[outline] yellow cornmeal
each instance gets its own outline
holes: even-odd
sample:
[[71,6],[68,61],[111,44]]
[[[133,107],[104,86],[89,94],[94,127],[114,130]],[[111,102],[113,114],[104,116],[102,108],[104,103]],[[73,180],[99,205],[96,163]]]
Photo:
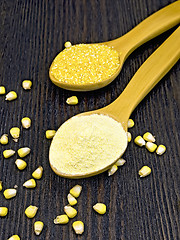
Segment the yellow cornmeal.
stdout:
[[51,66],[50,73],[54,78],[60,82],[64,83],[77,84],[96,83],[105,80],[111,76],[115,73],[120,64],[118,52],[109,47],[105,45],[93,44],[78,44],[65,49],[57,55],[53,62]]
[[57,170],[62,174],[69,174],[78,175],[89,173],[100,170],[109,165],[120,157],[126,148],[127,146],[127,135],[123,128],[121,124],[110,117],[105,115],[99,114],[91,114],[93,115],[80,116],[76,116],[71,118],[63,124],[61,126],[56,133],[52,141],[49,154],[50,160],[50,164]]

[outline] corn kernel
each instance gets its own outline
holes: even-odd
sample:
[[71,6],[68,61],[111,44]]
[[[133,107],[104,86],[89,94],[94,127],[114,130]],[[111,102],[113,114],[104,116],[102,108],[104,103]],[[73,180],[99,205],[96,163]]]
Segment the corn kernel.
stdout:
[[19,156],[20,158],[21,156],[21,158],[26,156],[30,153],[31,149],[27,147],[22,147],[24,148],[21,148],[17,151]]
[[102,203],[98,203],[94,205],[93,208],[94,210],[100,214],[105,214],[106,212],[106,205]]
[[72,46],[71,42],[67,41],[68,42],[65,42],[64,46],[66,47],[64,48],[68,48]]
[[147,166],[143,166],[139,171],[139,173],[140,177],[144,177],[149,175],[151,172],[151,168],[150,168]]
[[3,145],[9,144],[8,143],[8,135],[7,134],[3,134],[0,139],[0,143]]
[[5,198],[8,199],[10,199],[16,196],[17,192],[17,190],[15,189],[6,189],[3,193]]
[[11,135],[14,139],[18,139],[20,135],[20,129],[18,127],[14,127],[10,129],[10,133]]
[[30,90],[32,85],[32,81],[28,80],[24,80],[22,83],[22,85],[23,89],[28,90]]
[[34,231],[36,235],[40,235],[41,231],[42,232],[44,225],[45,224],[41,221],[36,221],[34,224]]
[[132,138],[132,134],[129,132],[127,132],[127,136],[128,142],[131,142]]
[[131,119],[129,119],[127,125],[128,128],[132,128],[134,125],[134,121]]
[[8,213],[8,208],[6,207],[0,207],[0,217],[5,217]]
[[30,179],[26,181],[23,185],[24,187],[29,188],[35,188],[36,186],[36,181],[34,179]]
[[76,185],[71,189],[70,190],[70,194],[74,196],[75,198],[79,197],[80,194],[82,190],[82,186],[78,185]]
[[117,165],[115,163],[108,171],[108,176],[110,176],[114,174],[118,169]]
[[146,132],[143,136],[144,140],[148,141],[149,142],[155,142],[155,138],[150,132]]
[[26,208],[25,213],[28,218],[32,218],[35,217],[36,213],[37,213],[38,207],[30,205],[30,206]]
[[8,158],[14,155],[15,153],[15,151],[11,149],[7,149],[9,150],[4,150],[3,153],[4,158]]
[[76,96],[72,96],[72,97],[67,98],[66,103],[70,105],[74,105],[78,104],[78,98]]
[[27,129],[30,128],[31,124],[31,119],[28,117],[24,117],[24,119],[23,117],[21,121],[23,128]]
[[15,162],[16,165],[19,170],[24,170],[26,168],[27,164],[24,160],[20,159],[17,159]]
[[134,139],[134,143],[141,147],[145,145],[145,140],[140,136],[138,136]]
[[74,218],[77,214],[77,210],[74,208],[70,206],[65,206],[64,209],[65,212],[69,218]]
[[20,237],[18,235],[14,235],[12,236],[7,240],[20,240]]
[[0,181],[0,191],[2,191],[2,181]]
[[123,166],[126,162],[127,161],[121,158],[114,164],[117,166]]
[[46,133],[46,138],[48,139],[52,139],[54,136],[56,132],[55,130],[47,130]]
[[153,152],[156,150],[157,146],[157,145],[151,142],[146,142],[146,149],[147,147],[148,151]]
[[43,168],[44,167],[40,166],[32,173],[32,176],[36,179],[41,179],[43,172]]
[[84,231],[84,223],[81,221],[77,221],[73,222],[72,226],[76,234],[82,234]]
[[10,91],[6,96],[5,100],[10,101],[15,100],[17,97],[17,93],[14,91]]
[[55,218],[57,219],[54,219],[54,223],[57,224],[67,224],[69,221],[69,219],[67,215],[65,214],[61,215],[60,215]]
[[4,86],[0,86],[0,95],[2,95],[6,93],[5,87]]
[[157,148],[156,152],[158,155],[162,155],[166,150],[166,147],[163,145],[159,145]]
[[74,197],[69,193],[67,197],[69,204],[72,206],[77,204],[77,200],[74,198],[76,197]]

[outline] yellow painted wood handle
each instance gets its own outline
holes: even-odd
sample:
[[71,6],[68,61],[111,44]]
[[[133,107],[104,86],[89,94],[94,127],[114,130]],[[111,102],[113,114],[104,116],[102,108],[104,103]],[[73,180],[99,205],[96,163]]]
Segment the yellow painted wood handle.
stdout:
[[[164,32],[180,23],[180,1],[177,1],[167,6],[156,12],[144,20],[130,31],[122,37],[118,47],[119,51],[125,53],[124,59],[125,58],[126,59],[134,50],[146,42],[150,40]],[[116,39],[117,41],[117,45],[118,43],[118,39]],[[122,48],[123,45],[123,50]]]
[[[141,101],[151,90],[165,75],[174,65],[180,58],[180,28],[179,26],[168,39],[148,58],[142,65],[135,74],[125,89],[122,93],[113,103],[109,105],[116,115],[118,116],[125,114],[127,119],[135,108]],[[124,103],[123,105],[122,107],[122,103]]]

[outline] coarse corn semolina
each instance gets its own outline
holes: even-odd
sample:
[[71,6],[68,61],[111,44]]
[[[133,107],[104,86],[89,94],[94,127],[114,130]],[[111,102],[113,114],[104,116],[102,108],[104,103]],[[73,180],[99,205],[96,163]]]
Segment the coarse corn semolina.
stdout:
[[78,44],[65,49],[57,55],[52,64],[50,70],[50,74],[56,79],[60,82],[65,83],[76,84],[80,85],[100,82],[107,79],[115,73],[120,64],[119,53],[115,50],[105,45],[95,44]]

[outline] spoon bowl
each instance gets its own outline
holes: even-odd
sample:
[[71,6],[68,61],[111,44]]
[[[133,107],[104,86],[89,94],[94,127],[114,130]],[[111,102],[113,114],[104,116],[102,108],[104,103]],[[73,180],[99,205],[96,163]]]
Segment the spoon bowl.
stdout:
[[[145,61],[135,74],[125,89],[117,99],[113,102],[105,107],[100,109],[79,114],[76,116],[85,116],[93,114],[100,114],[107,115],[115,120],[120,123],[127,133],[127,123],[130,116],[133,111],[136,107],[141,101],[151,90],[165,75],[174,65],[178,61],[180,57],[180,26],[149,58]],[[54,142],[52,141],[49,158],[51,167],[55,173],[63,177],[72,178],[83,178],[92,176],[103,172],[109,169],[118,159],[115,159],[104,167],[95,171],[83,174],[80,172],[77,174],[72,174],[61,172],[61,170],[55,168],[51,162],[51,149]],[[123,153],[125,152],[126,148],[125,146]]]
[[146,42],[150,40],[180,23],[180,1],[177,1],[163,8],[150,16],[143,21],[135,27],[130,31],[121,37],[111,41],[101,43],[97,43],[101,45],[106,45],[111,48],[117,51],[119,55],[120,62],[119,66],[115,72],[111,74],[108,78],[98,82],[90,83],[74,84],[70,82],[62,82],[54,76],[52,67],[53,63],[50,65],[49,75],[52,82],[59,87],[69,90],[74,91],[89,91],[98,89],[104,87],[113,81],[119,74],[126,59],[133,51]]

